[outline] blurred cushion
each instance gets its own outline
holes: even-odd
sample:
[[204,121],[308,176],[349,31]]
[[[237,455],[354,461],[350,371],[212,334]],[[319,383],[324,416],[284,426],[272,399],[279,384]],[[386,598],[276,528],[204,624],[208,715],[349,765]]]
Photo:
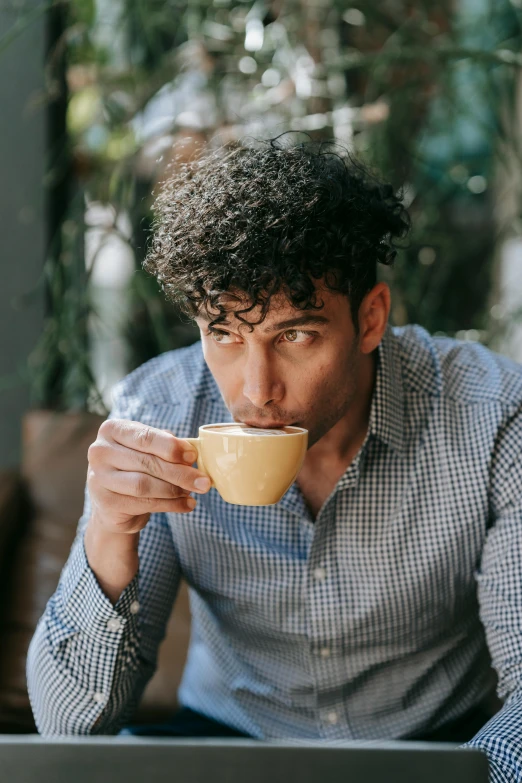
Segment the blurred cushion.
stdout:
[[[4,564],[8,563],[13,554],[13,550],[19,537],[18,533],[23,517],[27,515],[28,507],[27,497],[24,491],[24,483],[19,471],[12,469],[0,471],[0,563]],[[6,573],[5,568],[0,568],[0,589],[5,588],[5,579]],[[0,609],[0,618],[5,605],[1,604]]]

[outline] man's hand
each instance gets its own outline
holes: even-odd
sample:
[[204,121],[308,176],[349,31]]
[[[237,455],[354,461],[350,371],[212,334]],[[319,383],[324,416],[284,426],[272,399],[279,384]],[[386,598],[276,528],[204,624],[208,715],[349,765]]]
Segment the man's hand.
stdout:
[[137,550],[140,530],[144,529],[152,512],[169,512],[186,513],[192,511],[196,504],[195,500],[189,497],[190,492],[204,493],[210,489],[210,481],[203,473],[192,467],[197,455],[192,445],[168,432],[127,420],[110,419],[101,424],[96,441],[89,447],[87,483],[92,504],[92,511],[85,535],[85,548],[89,563],[105,592],[114,603],[138,570]]
[[[101,526],[109,532],[118,533],[136,533],[144,527],[152,512],[170,512],[185,513],[193,510],[197,501],[188,497],[190,492],[206,492],[210,487],[210,481],[203,473],[191,467],[197,456],[192,445],[168,432],[131,421],[110,419],[101,424],[96,441],[90,447],[88,453],[89,465],[87,481],[93,508],[93,515]],[[200,487],[194,483],[198,480],[204,482]]]

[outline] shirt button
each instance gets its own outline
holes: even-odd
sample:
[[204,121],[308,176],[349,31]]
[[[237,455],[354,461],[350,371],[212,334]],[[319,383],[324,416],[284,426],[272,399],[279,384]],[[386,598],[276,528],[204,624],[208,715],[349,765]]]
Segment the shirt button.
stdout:
[[130,612],[133,614],[137,614],[140,608],[140,605],[138,601],[133,601],[130,606]]
[[107,623],[107,626],[108,630],[114,632],[120,630],[121,626],[121,620],[117,618],[110,618]]
[[329,648],[325,647],[321,649],[320,652],[321,657],[326,658],[328,658],[329,657],[331,652]]
[[313,573],[314,577],[317,581],[323,581],[326,577],[326,572],[325,568],[321,567],[319,567],[315,569]]
[[102,692],[98,692],[93,695],[93,700],[98,703],[102,703],[105,702],[105,694],[101,693]]
[[338,723],[339,717],[337,712],[333,711],[330,711],[326,716],[326,720],[330,725],[334,725]]

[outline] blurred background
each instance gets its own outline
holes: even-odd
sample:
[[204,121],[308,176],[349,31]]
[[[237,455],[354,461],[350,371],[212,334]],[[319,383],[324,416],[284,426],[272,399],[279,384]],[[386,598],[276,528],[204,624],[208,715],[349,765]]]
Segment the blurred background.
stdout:
[[1,329],[0,390],[2,411],[1,464],[15,464],[19,456],[19,418],[28,407],[67,411],[108,411],[112,385],[135,366],[163,351],[193,342],[197,332],[164,299],[155,282],[140,270],[150,229],[152,192],[168,163],[247,135],[265,138],[290,130],[305,131],[313,138],[334,138],[380,170],[396,188],[403,186],[414,224],[409,246],[401,253],[389,281],[393,289],[393,324],[420,323],[430,331],[482,342],[522,360],[522,333],[517,325],[522,303],[520,182],[520,85],[522,4],[517,0],[446,0],[438,4],[400,0],[198,0],[75,0],[52,2],[4,0],[0,7],[0,154],[3,187],[0,199]]
[[[522,362],[522,186],[521,133],[522,0],[353,0],[15,0],[0,0],[0,433],[0,465],[6,477],[0,493],[0,541],[12,566],[2,576],[20,596],[30,583],[33,593],[6,618],[20,657],[51,589],[75,528],[84,480],[86,450],[110,405],[112,386],[127,372],[158,353],[194,342],[198,333],[165,300],[155,281],[140,270],[151,223],[151,201],[167,165],[245,136],[268,138],[292,129],[316,139],[335,139],[372,165],[403,194],[414,223],[408,246],[400,252],[393,270],[380,270],[393,292],[392,324],[419,323],[431,332],[479,342]],[[7,710],[28,709],[24,683],[0,655],[0,684],[12,688]],[[17,725],[29,727],[27,714]]]

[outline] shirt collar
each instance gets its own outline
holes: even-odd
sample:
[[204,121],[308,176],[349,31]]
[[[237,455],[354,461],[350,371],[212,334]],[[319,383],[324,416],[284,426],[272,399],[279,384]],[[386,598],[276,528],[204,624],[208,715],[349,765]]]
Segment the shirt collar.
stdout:
[[370,411],[369,432],[373,434],[398,452],[402,452],[404,448],[404,395],[401,362],[397,340],[389,323],[377,351],[377,364],[375,384]]

